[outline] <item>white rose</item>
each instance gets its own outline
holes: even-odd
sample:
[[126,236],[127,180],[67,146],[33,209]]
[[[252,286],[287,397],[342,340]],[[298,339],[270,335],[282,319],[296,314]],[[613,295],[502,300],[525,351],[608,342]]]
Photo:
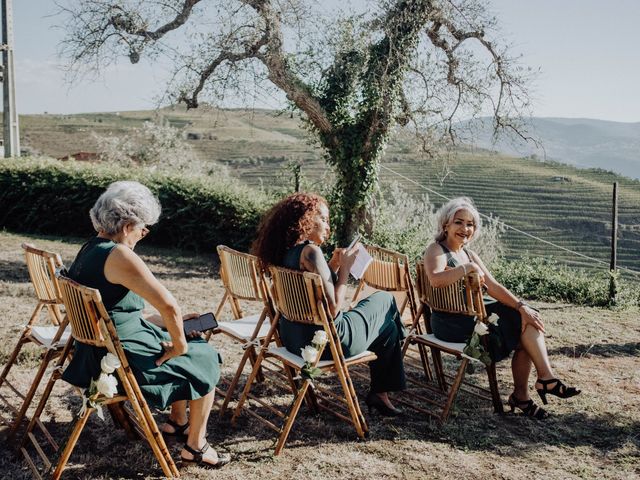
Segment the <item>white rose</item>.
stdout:
[[306,363],[314,363],[318,355],[318,350],[312,346],[309,345],[301,349],[301,354]]
[[480,336],[486,335],[489,331],[487,325],[486,325],[482,322],[477,322],[474,328],[474,332],[478,334]]
[[121,366],[121,364],[117,356],[113,355],[113,354],[109,352],[101,359],[101,369],[103,373],[109,374],[113,373],[115,370]]
[[326,344],[328,340],[327,333],[323,330],[320,330],[316,331],[312,340],[312,343],[316,345],[321,346]]
[[490,323],[495,326],[498,326],[498,317],[491,316],[488,320],[489,322]]
[[112,398],[117,392],[117,387],[118,381],[113,375],[102,373],[99,377],[96,383],[96,387],[99,393],[103,395],[108,398]]

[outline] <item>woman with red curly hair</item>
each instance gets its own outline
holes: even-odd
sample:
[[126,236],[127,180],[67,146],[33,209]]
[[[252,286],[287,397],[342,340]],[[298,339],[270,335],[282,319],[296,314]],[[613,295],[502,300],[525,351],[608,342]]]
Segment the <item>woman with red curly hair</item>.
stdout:
[[[345,297],[350,269],[355,260],[358,246],[347,249],[335,249],[328,263],[319,247],[328,239],[330,233],[328,204],[322,196],[309,193],[295,193],[279,202],[262,218],[252,250],[265,268],[271,265],[318,273],[322,280],[329,307],[345,356],[349,357],[370,349],[378,358],[370,363],[371,379],[370,391],[365,400],[370,409],[375,408],[381,415],[394,416],[400,413],[390,402],[387,392],[403,390],[406,385],[400,342],[405,334],[393,295],[387,292],[376,292],[361,301],[352,309],[344,312],[339,309]],[[283,343],[290,352],[299,354],[302,348],[309,344],[319,326],[294,323],[281,316],[279,331]],[[325,351],[324,359],[328,358],[329,351]]]

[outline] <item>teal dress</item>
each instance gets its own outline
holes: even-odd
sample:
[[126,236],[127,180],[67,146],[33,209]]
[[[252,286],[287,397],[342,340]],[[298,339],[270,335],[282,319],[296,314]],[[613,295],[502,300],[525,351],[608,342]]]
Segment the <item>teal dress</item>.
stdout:
[[[519,345],[521,326],[521,317],[518,311],[503,304],[490,297],[485,297],[484,301],[487,315],[496,314],[498,318],[498,325],[489,324],[488,345],[489,354],[494,361],[499,361],[509,356]],[[475,324],[475,317],[437,311],[429,312],[425,309],[425,320],[430,322],[433,333],[438,339],[449,342],[466,342],[472,334]],[[451,268],[459,267],[459,263],[448,248],[444,244],[439,243],[447,257],[447,266]],[[468,256],[470,254],[465,250]]]
[[[335,325],[345,357],[356,355],[366,350],[372,351],[377,355],[377,359],[369,363],[371,382],[370,390],[374,393],[405,390],[406,386],[405,374],[401,348],[401,343],[405,333],[393,294],[386,292],[376,292],[362,300],[351,310],[339,313],[334,320]],[[279,333],[284,346],[292,353],[300,355],[301,349],[310,344],[315,332],[323,327],[297,323],[281,317],[279,324]],[[303,249],[308,241],[293,247],[286,252],[282,266],[300,271],[300,257]],[[331,359],[330,349],[324,349],[322,360]]]
[[[104,277],[104,266],[108,256],[117,244],[107,239],[95,237],[84,245],[69,269],[68,276],[82,284],[99,290],[105,307],[113,322],[133,373],[147,402],[155,408],[164,409],[176,401],[197,399],[214,390],[220,376],[220,358],[214,348],[202,339],[189,339],[188,352],[156,366],[155,362],[164,352],[159,342],[172,340],[167,332],[144,319],[142,314],[145,304],[143,298],[121,285],[111,283]],[[73,358],[63,374],[63,380],[82,388],[87,388],[92,378],[97,378],[100,373],[100,361],[106,352],[105,348],[99,348],[76,342]]]

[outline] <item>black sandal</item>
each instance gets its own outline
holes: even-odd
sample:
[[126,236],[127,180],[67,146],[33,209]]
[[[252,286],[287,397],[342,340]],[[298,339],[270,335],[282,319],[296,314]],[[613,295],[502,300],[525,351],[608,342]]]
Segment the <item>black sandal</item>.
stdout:
[[210,447],[209,443],[207,441],[202,448],[198,450],[192,448],[187,444],[185,443],[183,448],[188,452],[193,455],[193,459],[186,459],[181,455],[182,464],[191,464],[206,468],[215,469],[219,468],[229,463],[232,457],[228,453],[222,454],[218,454],[218,461],[214,464],[208,462],[203,459],[203,455],[207,452]]
[[529,416],[540,420],[546,419],[550,415],[547,411],[537,405],[530,399],[525,401],[521,401],[516,398],[514,394],[511,394],[508,399],[508,404],[511,409],[512,414],[516,408],[520,409],[525,416]]
[[186,431],[189,427],[189,422],[185,423],[184,425],[180,425],[176,422],[169,418],[165,422],[175,430],[173,432],[169,432],[161,430],[162,435],[166,438],[169,438],[177,440],[184,441],[187,439],[187,435]]
[[[574,387],[568,387],[562,383],[559,379],[552,378],[548,380],[543,380],[539,379],[536,381],[544,387],[540,389],[536,389],[538,394],[545,405],[548,403],[546,398],[546,394],[554,395],[560,398],[569,398],[577,395],[582,392]],[[548,385],[554,383],[555,383],[554,387],[549,389]]]

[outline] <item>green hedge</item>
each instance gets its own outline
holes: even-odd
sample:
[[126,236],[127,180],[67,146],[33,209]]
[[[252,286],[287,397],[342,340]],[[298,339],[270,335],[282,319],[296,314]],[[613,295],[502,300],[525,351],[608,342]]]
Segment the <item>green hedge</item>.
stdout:
[[272,203],[271,199],[228,178],[192,178],[173,175],[145,173],[139,170],[73,162],[62,162],[49,159],[20,158],[0,160],[0,227],[17,232],[88,237],[95,233],[89,218],[89,210],[108,184],[117,180],[137,180],[146,185],[159,196],[162,206],[162,213],[159,223],[153,227],[148,237],[148,243],[197,250],[210,250],[221,243],[246,251],[254,237],[260,217],[266,207]]

